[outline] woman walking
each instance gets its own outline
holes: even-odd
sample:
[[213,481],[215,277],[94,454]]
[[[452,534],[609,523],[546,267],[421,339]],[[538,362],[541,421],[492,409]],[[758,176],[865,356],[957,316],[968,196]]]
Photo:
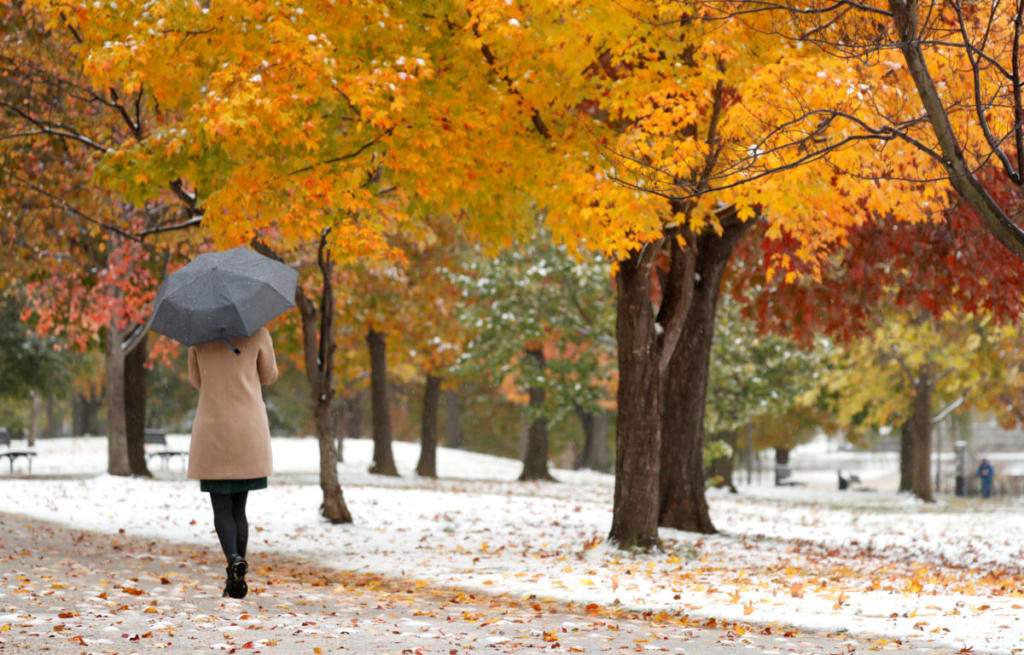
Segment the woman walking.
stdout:
[[278,372],[270,334],[265,327],[251,336],[225,341],[213,341],[192,346],[189,350],[189,379],[199,391],[199,401],[194,420],[189,456],[188,478],[200,480],[201,491],[210,493],[216,533],[227,562],[227,577],[223,597],[244,598],[249,590],[245,581],[248,525],[245,509],[248,491],[267,488],[267,479],[272,471],[272,455],[268,420],[261,387],[276,380]]

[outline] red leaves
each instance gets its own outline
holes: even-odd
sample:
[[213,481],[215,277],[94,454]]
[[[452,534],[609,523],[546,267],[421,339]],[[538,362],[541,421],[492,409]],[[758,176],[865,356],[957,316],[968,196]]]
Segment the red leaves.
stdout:
[[[1024,307],[1024,297],[1018,291],[1024,287],[1024,265],[993,237],[971,208],[960,202],[932,220],[909,222],[883,217],[850,229],[847,247],[835,249],[816,283],[809,275],[795,284],[786,284],[777,277],[764,284],[764,270],[799,245],[784,230],[780,239],[765,239],[759,243],[761,268],[749,266],[756,258],[752,243],[746,244],[745,266],[739,276],[736,295],[748,294],[753,301],[745,310],[764,330],[787,334],[806,344],[816,331],[844,343],[860,335],[870,323],[873,308],[884,305],[922,309],[937,318],[951,309],[967,312],[990,311],[997,324],[1015,320]],[[1011,209],[1024,207],[1024,201],[1001,172],[991,168],[981,174],[990,192]],[[805,274],[809,272],[797,259],[791,259],[793,269]]]

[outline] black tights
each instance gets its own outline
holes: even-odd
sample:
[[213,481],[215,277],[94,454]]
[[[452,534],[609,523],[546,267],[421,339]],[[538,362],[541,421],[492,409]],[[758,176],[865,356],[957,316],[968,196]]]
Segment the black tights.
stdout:
[[248,524],[245,512],[245,508],[248,491],[236,492],[238,493],[226,494],[210,493],[214,516],[214,526],[223,551],[228,561],[236,554],[245,557],[248,535]]

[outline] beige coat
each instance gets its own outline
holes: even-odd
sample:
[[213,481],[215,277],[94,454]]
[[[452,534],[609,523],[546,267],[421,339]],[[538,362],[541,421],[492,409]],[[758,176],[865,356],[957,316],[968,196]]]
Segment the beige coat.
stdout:
[[194,420],[189,456],[188,477],[209,480],[246,479],[269,476],[272,471],[272,454],[267,414],[261,391],[261,384],[270,384],[277,378],[278,373],[270,332],[263,328],[250,337],[231,340],[242,353],[238,356],[222,341],[199,344],[189,349],[189,375],[192,385],[199,390],[199,401]]

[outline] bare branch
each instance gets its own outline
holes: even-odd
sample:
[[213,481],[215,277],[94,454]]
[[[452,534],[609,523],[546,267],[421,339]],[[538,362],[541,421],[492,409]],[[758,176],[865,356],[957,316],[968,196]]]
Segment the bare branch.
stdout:
[[[1013,165],[1008,156],[999,146],[998,140],[992,132],[985,109],[989,104],[984,102],[981,96],[981,75],[980,66],[975,56],[973,47],[967,47],[965,51],[971,70],[975,103],[975,112],[980,126],[987,142],[1001,162],[1009,177],[1017,183],[1020,182],[1020,172],[1014,169]],[[961,35],[965,44],[971,43],[960,4],[960,0],[953,0],[952,4],[956,11]],[[989,30],[986,30],[986,41]]]
[[35,136],[44,135],[78,142],[100,152],[105,153],[109,150],[106,146],[82,134],[70,127],[63,124],[39,120],[8,102],[0,102],[0,107],[31,124],[36,127],[35,131],[19,133],[23,136]]
[[316,166],[335,163],[356,158],[368,149],[380,142],[383,136],[390,131],[384,133],[365,143],[352,152],[322,161],[317,164],[307,166],[291,171],[288,175],[295,175],[313,170]]
[[96,218],[79,209],[66,199],[42,187],[15,173],[8,173],[11,177],[27,189],[54,202],[57,207],[70,213],[105,230],[134,241],[141,242],[140,238],[115,225],[110,224]]

